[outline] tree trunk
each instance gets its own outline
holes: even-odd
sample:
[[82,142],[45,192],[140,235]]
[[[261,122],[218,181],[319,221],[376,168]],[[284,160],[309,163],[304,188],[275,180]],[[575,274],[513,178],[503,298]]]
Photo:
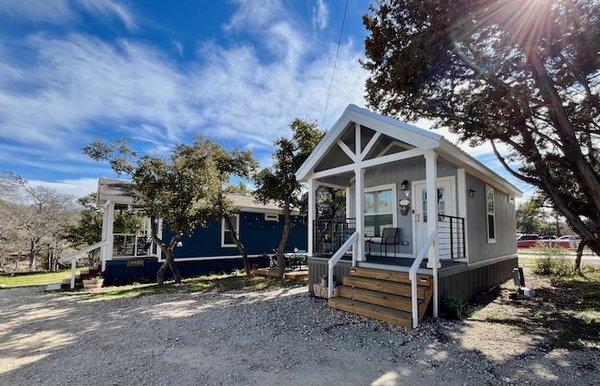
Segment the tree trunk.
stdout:
[[35,266],[35,243],[32,239],[30,242],[29,257],[29,270],[33,270]]
[[236,229],[236,232],[230,231],[233,240],[242,256],[244,265],[245,272],[247,276],[252,276],[252,268],[251,263],[244,245],[239,239],[237,235],[238,230],[234,227],[231,220],[231,216],[224,216],[223,218],[227,226],[231,230]]
[[576,258],[575,263],[575,271],[579,274],[581,274],[581,264],[582,256],[584,248],[587,244],[587,240],[582,240],[579,244],[577,250]]
[[291,228],[291,210],[289,201],[286,201],[284,207],[284,227],[282,237],[280,241],[277,251],[277,256],[278,274],[279,278],[284,279],[286,264],[284,255]]
[[157,235],[156,218],[151,215],[151,236],[153,241],[165,256],[165,260],[157,272],[157,283],[160,285],[164,284],[164,274],[168,266],[171,270],[175,284],[181,284],[181,274],[173,258],[173,249],[179,239],[178,235],[173,236],[168,246],[164,244],[164,243]]

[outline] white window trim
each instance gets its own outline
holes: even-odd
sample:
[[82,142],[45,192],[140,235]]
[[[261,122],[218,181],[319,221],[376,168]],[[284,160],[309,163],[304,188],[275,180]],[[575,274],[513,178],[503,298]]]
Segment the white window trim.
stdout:
[[[485,190],[485,198],[484,202],[485,206],[485,211],[487,243],[490,244],[496,243],[497,232],[495,211],[496,207],[495,198],[495,191],[493,187],[486,185]],[[493,207],[493,213],[488,213],[488,192],[492,191],[492,199],[494,200]],[[494,219],[493,221],[494,233],[494,238],[490,238],[489,233],[489,215],[492,215]]]
[[[393,228],[397,227],[397,188],[396,184],[384,184],[386,185],[381,185],[369,187],[363,190],[363,195],[370,192],[388,190],[392,190],[392,200],[393,198],[392,206],[392,210],[393,222],[392,226]],[[363,217],[370,215],[386,215],[391,213],[373,213],[365,214],[363,208]]]
[[279,220],[279,216],[278,214],[270,213],[265,213],[264,216],[265,221],[269,221],[278,222]]
[[[225,219],[222,219],[221,224],[221,247],[237,247],[236,243],[230,244],[225,244]],[[240,222],[240,218],[239,214],[235,214],[233,215],[236,219],[236,234],[239,239],[240,230],[239,227]]]

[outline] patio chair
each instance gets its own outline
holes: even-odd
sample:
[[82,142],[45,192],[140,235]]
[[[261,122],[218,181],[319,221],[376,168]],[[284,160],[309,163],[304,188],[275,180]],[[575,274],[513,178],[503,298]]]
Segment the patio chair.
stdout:
[[384,247],[385,256],[387,256],[388,246],[393,246],[394,257],[396,254],[396,245],[399,238],[400,228],[383,228],[380,238],[375,236],[364,241],[367,246],[367,256],[371,256],[372,245],[375,244],[383,245]]

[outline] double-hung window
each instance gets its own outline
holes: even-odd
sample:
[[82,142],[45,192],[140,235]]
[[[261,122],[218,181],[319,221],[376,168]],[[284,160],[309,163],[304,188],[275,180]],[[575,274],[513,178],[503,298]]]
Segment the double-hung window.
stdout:
[[226,219],[222,219],[221,230],[221,247],[236,247],[235,243],[232,236],[233,231],[239,238],[239,216],[240,215],[236,214],[230,217],[232,225],[233,225],[234,229],[230,229],[225,220]]
[[368,235],[380,236],[383,229],[387,227],[395,227],[395,185],[387,185],[378,187],[370,188],[365,189],[364,200],[364,216],[365,226],[364,233]]
[[495,213],[494,190],[491,186],[486,186],[486,191],[485,189],[486,197],[487,233],[487,243],[496,243],[496,238]]

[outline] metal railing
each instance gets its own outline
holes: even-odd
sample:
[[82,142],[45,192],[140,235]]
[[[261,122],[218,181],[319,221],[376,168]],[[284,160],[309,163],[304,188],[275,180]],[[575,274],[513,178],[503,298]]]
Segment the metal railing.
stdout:
[[[60,260],[61,263],[68,262],[72,263],[71,264],[70,290],[75,288],[76,270],[76,263],[79,258],[97,249],[103,249],[107,246],[107,242],[108,241],[104,240],[97,243],[91,245],[82,249],[67,257]],[[104,260],[104,255],[100,257]]]
[[115,233],[113,236],[113,257],[129,257],[146,256],[155,254],[155,244],[144,234],[133,234]]
[[465,247],[466,243],[465,236],[465,219],[461,217],[439,214],[438,217],[438,239],[439,257],[442,259],[458,259],[466,257]]
[[336,253],[348,239],[356,230],[356,224],[355,219],[351,218],[346,219],[318,219],[313,221],[313,256],[324,257],[329,257]]

